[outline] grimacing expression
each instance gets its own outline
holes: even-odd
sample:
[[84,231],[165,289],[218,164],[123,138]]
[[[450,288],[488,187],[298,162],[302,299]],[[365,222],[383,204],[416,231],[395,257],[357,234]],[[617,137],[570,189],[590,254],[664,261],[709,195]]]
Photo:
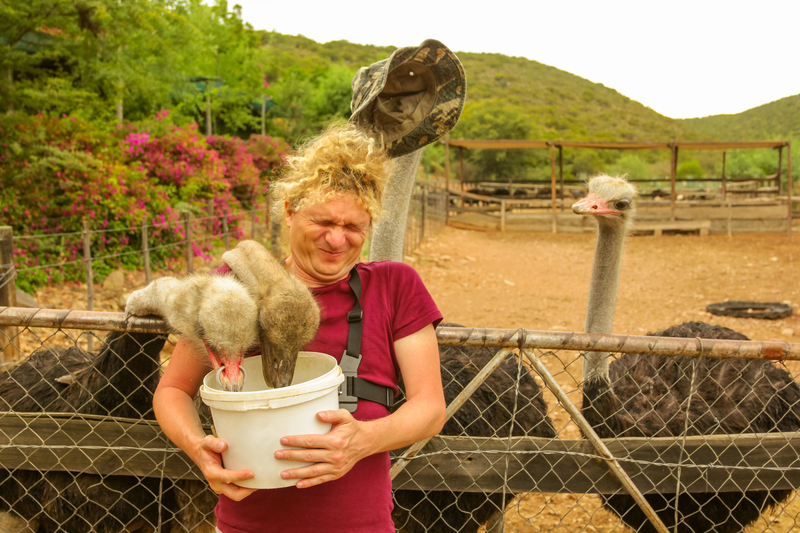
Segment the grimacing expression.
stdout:
[[311,286],[319,286],[329,284],[345,277],[349,271],[358,261],[371,224],[371,217],[353,193],[342,193],[329,199],[308,203],[296,212],[286,208],[286,220],[289,228],[292,263],[297,275]]

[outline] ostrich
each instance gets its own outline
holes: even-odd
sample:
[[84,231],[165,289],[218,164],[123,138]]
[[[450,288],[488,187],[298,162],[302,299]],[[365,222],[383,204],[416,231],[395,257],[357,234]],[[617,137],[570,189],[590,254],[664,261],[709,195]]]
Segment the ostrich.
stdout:
[[[582,413],[600,437],[653,437],[758,432],[795,431],[800,428],[800,389],[788,373],[767,361],[625,354],[609,365],[607,353],[587,352],[584,356]],[[590,333],[611,333],[623,244],[635,210],[636,189],[624,179],[600,176],[589,181],[589,194],[572,206],[575,213],[596,216],[599,229],[586,320],[586,331]],[[773,490],[721,493],[650,494],[645,496],[666,526],[679,532],[712,531],[722,533],[739,532],[759,518],[764,510],[785,501],[791,490]],[[619,516],[625,524],[638,532],[656,531],[631,497],[626,495],[603,496],[604,505]],[[689,322],[652,334],[662,336],[736,339],[747,340],[745,336],[726,328],[695,322]]]
[[153,314],[163,317],[173,329],[182,334],[196,353],[207,353],[212,364],[217,371],[220,382],[226,390],[239,391],[245,381],[240,366],[247,350],[256,345],[258,341],[256,303],[242,284],[230,276],[191,275],[185,278],[164,277],[154,281],[144,288],[133,292],[126,303],[126,316],[143,316]]
[[[548,415],[541,389],[524,366],[519,374],[519,398],[514,398],[518,371],[518,360],[511,354],[506,359],[444,426],[441,434],[452,436],[522,436],[555,438],[556,432]],[[495,493],[440,491],[396,490],[393,517],[396,527],[404,533],[461,532],[477,532],[481,526],[501,520],[503,511],[512,496],[499,492]],[[450,403],[491,359],[497,350],[466,346],[461,347],[441,346],[440,350],[441,370],[446,402]],[[457,324],[442,323],[441,326],[464,327]],[[515,416],[513,410],[515,403],[518,407]]]
[[[0,407],[19,412],[65,412],[153,420],[152,396],[159,379],[160,353],[166,338],[155,334],[112,332],[99,352],[91,356],[74,347],[68,348],[40,349],[10,371],[0,374]],[[53,471],[14,470],[0,472],[0,509],[32,523],[38,523],[37,533],[48,533],[56,531],[114,533],[121,531],[146,531],[159,524],[159,494],[165,492],[164,507],[171,507],[170,484],[154,477],[137,478],[133,476],[81,474]]]
[[165,277],[132,294],[126,305],[126,315],[159,314],[190,343],[196,353],[207,352],[224,388],[231,391],[240,391],[245,380],[240,367],[245,355],[259,345],[262,363],[262,370],[266,383],[273,388],[288,386],[293,378],[296,360],[301,347],[312,340],[319,326],[320,311],[309,289],[296,278],[287,273],[262,245],[254,241],[241,241],[234,250],[223,253],[223,259],[233,275],[195,275],[180,279]]
[[299,351],[314,338],[319,327],[320,310],[309,288],[298,279],[287,272],[260,243],[252,240],[240,241],[235,249],[223,254],[222,259],[248,290],[258,305],[258,333],[260,344],[263,374],[267,384],[275,388],[290,385]]

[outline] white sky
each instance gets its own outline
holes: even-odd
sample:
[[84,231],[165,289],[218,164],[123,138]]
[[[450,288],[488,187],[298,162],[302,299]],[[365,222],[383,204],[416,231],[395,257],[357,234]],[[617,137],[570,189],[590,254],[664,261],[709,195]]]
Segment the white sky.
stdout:
[[455,52],[493,52],[529,58],[612,88],[668,117],[683,118],[736,113],[800,92],[800,70],[797,66],[800,0],[609,0],[447,1],[303,0],[276,2],[261,0],[229,0],[229,6],[242,5],[243,19],[257,28],[292,35],[300,34],[319,42],[343,39],[354,43],[387,46],[416,46],[428,37],[438,39]]

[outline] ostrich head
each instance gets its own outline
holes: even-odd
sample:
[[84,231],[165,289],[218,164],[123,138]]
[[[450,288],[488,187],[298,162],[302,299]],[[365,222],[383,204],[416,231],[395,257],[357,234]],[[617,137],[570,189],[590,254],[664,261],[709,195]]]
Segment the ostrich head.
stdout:
[[258,344],[258,333],[256,325],[258,318],[258,306],[245,287],[231,276],[211,276],[200,302],[197,317],[197,334],[202,341],[215,370],[222,369],[218,377],[224,389],[230,391],[240,391],[244,383],[244,378],[241,367],[245,354]]
[[[624,179],[602,175],[591,179],[588,184],[589,194],[574,204],[572,210],[577,214],[594,216],[598,223],[598,235],[589,293],[585,329],[586,333],[610,334],[612,330],[624,240],[629,227],[633,219],[637,194],[636,188]],[[587,352],[584,356],[584,364],[583,375],[585,380],[596,378],[608,377],[608,354],[600,352]]]
[[317,331],[320,321],[320,310],[312,294],[301,281],[285,272],[280,272],[279,281],[275,279],[258,284],[258,299],[260,303],[259,315],[259,337],[261,349],[262,367],[263,376],[267,384],[276,388],[290,385],[293,377],[298,353],[304,345],[312,341]]
[[320,310],[308,287],[285,270],[259,242],[246,240],[239,243],[236,248],[223,254],[223,259],[240,281],[245,285],[256,302],[257,308],[258,337],[261,349],[262,374],[267,385],[274,388],[284,387],[291,384],[299,351],[314,338],[320,322]]
[[571,206],[574,213],[582,215],[591,215],[597,217],[598,224],[611,226],[624,234],[631,222],[635,213],[635,202],[638,196],[637,190],[626,179],[602,175],[591,179],[588,183],[589,194]]

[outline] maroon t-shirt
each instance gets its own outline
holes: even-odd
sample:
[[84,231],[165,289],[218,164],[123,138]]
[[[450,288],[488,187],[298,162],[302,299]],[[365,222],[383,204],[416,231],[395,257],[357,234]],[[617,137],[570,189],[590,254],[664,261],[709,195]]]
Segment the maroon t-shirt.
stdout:
[[[393,533],[395,529],[391,517],[392,505],[389,452],[383,452],[362,459],[343,478],[306,489],[284,488],[259,490],[238,503],[222,495],[216,508],[217,526],[223,533],[267,533],[271,532],[314,533]],[[429,324],[438,325],[442,316],[416,271],[403,263],[384,261],[357,265],[362,284],[361,304],[364,314],[361,353],[363,357],[358,370],[358,376],[373,382],[392,387],[397,393],[398,371],[393,342],[415,333]],[[348,284],[349,277],[334,284],[311,289],[321,309],[321,324],[316,336],[303,350],[329,354],[339,361],[346,347],[348,330],[347,315],[355,305],[355,298]],[[371,420],[387,416],[389,411],[382,405],[366,400],[359,400],[357,409],[352,415],[358,420]],[[224,265],[213,273],[225,273],[231,270]]]

